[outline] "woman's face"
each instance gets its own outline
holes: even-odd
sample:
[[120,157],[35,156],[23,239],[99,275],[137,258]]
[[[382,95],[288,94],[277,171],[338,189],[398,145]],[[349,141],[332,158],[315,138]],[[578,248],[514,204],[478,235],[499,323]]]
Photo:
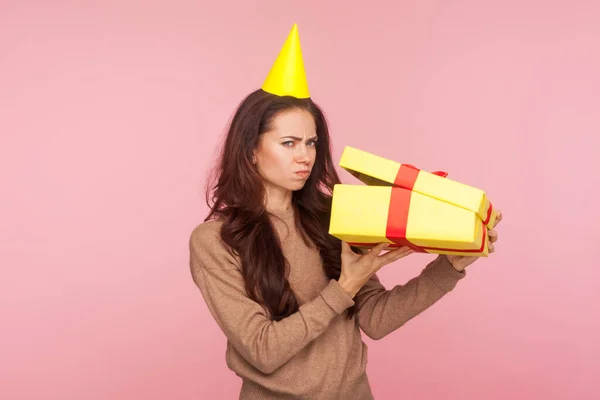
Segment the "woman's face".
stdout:
[[272,121],[270,130],[262,134],[257,148],[254,152],[255,159],[258,170],[264,181],[267,189],[283,189],[289,191],[301,190],[310,174],[316,158],[316,144],[317,138],[315,121],[310,113],[306,110],[294,109],[278,114]]

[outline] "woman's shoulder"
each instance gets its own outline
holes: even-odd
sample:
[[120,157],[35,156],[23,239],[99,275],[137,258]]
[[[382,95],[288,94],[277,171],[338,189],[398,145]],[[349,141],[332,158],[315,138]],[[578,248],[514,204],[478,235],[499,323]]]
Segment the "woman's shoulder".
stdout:
[[196,226],[192,231],[190,237],[190,243],[193,245],[203,247],[214,245],[220,246],[224,245],[221,239],[220,231],[224,221],[218,220],[211,220],[209,221],[203,222]]
[[220,230],[223,224],[223,220],[210,220],[201,223],[195,226],[192,231],[192,236],[196,236],[220,234]]
[[224,221],[216,220],[209,220],[198,225],[192,230],[189,241],[189,245],[191,254],[204,264],[214,267],[224,267],[238,264],[236,258],[232,253],[231,249],[225,243],[222,239],[220,231]]

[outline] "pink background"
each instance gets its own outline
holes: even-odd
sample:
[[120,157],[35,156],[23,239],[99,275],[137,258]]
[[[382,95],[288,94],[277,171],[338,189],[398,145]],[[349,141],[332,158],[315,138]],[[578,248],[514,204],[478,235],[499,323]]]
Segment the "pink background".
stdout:
[[[312,97],[323,106],[331,123],[336,163],[346,144],[428,170],[445,169],[453,178],[485,189],[504,214],[497,254],[474,264],[455,292],[398,331],[370,346],[369,374],[376,398],[465,399],[596,399],[600,362],[600,330],[598,168],[600,120],[600,3],[593,1],[370,1],[363,7],[321,2],[139,1],[5,1],[0,2],[0,264],[3,273],[0,282],[0,399],[179,399],[236,398],[241,382],[224,365],[225,341],[192,281],[188,269],[188,237],[207,211],[203,201],[203,179],[231,113],[244,95],[260,86],[294,22],[298,22]],[[416,255],[387,267],[380,276],[390,286],[415,276],[432,256]],[[346,173],[341,173],[345,182],[358,183]]]

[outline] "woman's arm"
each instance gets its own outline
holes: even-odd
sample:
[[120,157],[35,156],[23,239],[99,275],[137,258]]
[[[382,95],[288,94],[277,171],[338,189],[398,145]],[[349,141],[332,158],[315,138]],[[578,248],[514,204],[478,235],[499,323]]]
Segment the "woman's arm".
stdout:
[[212,225],[208,230],[205,223],[194,230],[190,239],[190,266],[195,283],[199,288],[211,313],[229,341],[245,359],[263,373],[270,374],[285,363],[314,339],[326,330],[332,320],[355,303],[335,280],[331,280],[315,299],[300,306],[297,312],[279,321],[273,321],[268,318],[264,308],[247,296],[242,274],[236,261],[221,242],[218,232]]
[[397,329],[432,305],[453,289],[459,280],[465,277],[465,271],[458,272],[452,265],[446,256],[440,255],[426,266],[419,276],[412,279],[403,285],[398,285],[387,291],[375,274],[371,278],[361,289],[355,297],[358,324],[364,333],[372,339],[380,339]]

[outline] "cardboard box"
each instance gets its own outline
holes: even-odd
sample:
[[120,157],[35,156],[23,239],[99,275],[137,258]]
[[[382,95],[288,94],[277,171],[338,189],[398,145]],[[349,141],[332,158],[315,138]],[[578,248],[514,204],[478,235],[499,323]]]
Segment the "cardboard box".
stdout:
[[336,184],[334,188],[329,233],[338,238],[358,247],[371,247],[380,242],[394,243],[389,247],[409,246],[419,252],[479,256],[488,256],[488,239],[486,226],[476,213],[471,211],[423,194],[400,187],[389,186],[371,186]]

